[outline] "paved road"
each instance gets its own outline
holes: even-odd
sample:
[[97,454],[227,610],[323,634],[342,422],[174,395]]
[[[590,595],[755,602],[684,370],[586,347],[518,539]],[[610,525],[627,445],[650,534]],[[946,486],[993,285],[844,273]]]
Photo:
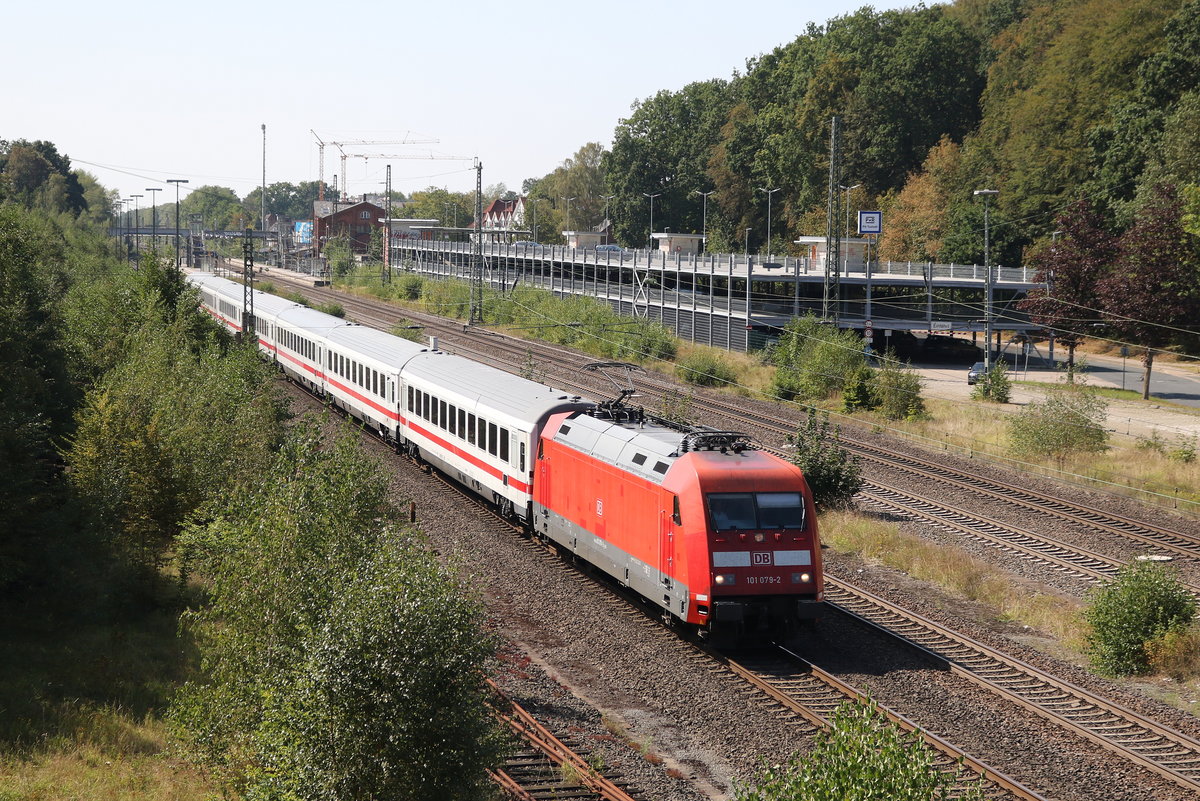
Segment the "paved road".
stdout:
[[[1151,378],[1151,401],[1111,400],[1109,406],[1109,428],[1115,432],[1132,436],[1146,436],[1153,430],[1168,438],[1200,436],[1200,366],[1155,363]],[[1086,379],[1091,385],[1118,388],[1140,391],[1143,370],[1139,359],[1131,357],[1123,361],[1120,357],[1088,355],[1087,360]],[[925,390],[929,396],[954,400],[967,400],[972,390],[966,383],[966,374],[970,364],[913,364],[924,380]],[[1052,384],[1061,380],[1061,372],[1053,371],[1033,354],[1027,365],[1015,346],[1005,357],[1016,369],[1009,375],[1016,380]],[[1011,404],[1003,408],[1015,412],[1022,406],[1039,397],[1036,387],[1014,386]]]

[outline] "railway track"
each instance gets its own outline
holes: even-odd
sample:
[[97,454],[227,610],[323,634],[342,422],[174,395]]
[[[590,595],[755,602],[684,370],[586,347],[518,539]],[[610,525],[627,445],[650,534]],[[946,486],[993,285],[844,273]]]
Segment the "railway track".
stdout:
[[[733,660],[715,653],[711,656],[779,706],[821,728],[826,728],[835,710],[847,700],[869,703],[866,695],[784,647],[777,646],[766,654],[748,659]],[[956,778],[956,790],[961,791],[970,784],[980,783],[987,799],[1011,798],[1023,801],[1041,801],[1043,797],[1014,779],[998,773],[952,744],[922,729],[903,716],[876,704],[889,720],[906,732],[913,733],[935,753],[935,768]]]
[[493,714],[527,746],[509,757],[502,768],[492,772],[492,779],[511,797],[525,801],[559,800],[574,801],[638,801],[619,781],[618,775],[598,770],[588,760],[586,752],[578,745],[558,737],[527,711],[507,697],[490,678],[488,682],[497,699],[492,708]]
[[[747,690],[757,694],[812,731],[828,728],[834,712],[845,701],[869,702],[867,695],[785,648],[774,646],[771,659],[758,658],[752,663],[727,656],[681,637],[675,641],[684,649],[683,655],[723,668],[747,686]],[[925,731],[900,713],[874,702],[886,717],[905,731],[913,733],[936,753],[935,768],[957,777],[959,789],[973,782],[980,782],[988,799],[1016,799],[1020,801],[1045,801],[1044,797],[945,740]],[[672,629],[673,636],[679,634],[661,618],[661,610],[608,580],[596,581],[583,572],[576,572],[575,577],[582,584],[600,589],[608,603],[635,625],[658,629]],[[467,501],[496,525],[517,535],[540,556],[551,558],[561,566],[569,556],[550,543],[525,536],[524,532],[477,497],[461,492],[449,478],[434,470],[426,470],[443,490]],[[570,766],[566,772],[573,773],[575,768]]]
[[1200,741],[1156,722],[1132,710],[1055,677],[1039,669],[847,583],[826,572],[826,599],[848,615],[890,636],[900,636],[916,648],[945,664],[955,673],[1045,719],[1187,789],[1200,794]]

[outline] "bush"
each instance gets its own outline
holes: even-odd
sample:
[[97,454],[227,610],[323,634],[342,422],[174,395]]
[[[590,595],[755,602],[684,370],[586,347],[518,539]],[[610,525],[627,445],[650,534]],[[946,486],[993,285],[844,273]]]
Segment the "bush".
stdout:
[[676,374],[684,381],[701,386],[715,386],[734,383],[736,379],[736,372],[719,356],[711,351],[703,350],[697,350],[677,363]]
[[423,291],[424,281],[420,276],[414,275],[403,275],[396,283],[396,291],[399,297],[405,300],[412,301],[420,300]]
[[1184,681],[1200,675],[1200,628],[1194,624],[1186,629],[1178,628],[1172,629],[1157,637],[1146,642],[1145,649],[1149,666],[1156,673],[1167,675],[1179,681]]
[[981,781],[966,780],[956,791],[956,785],[963,777],[955,772],[944,772],[937,766],[935,753],[914,733],[906,733],[890,722],[874,702],[860,703],[846,701],[834,712],[830,728],[817,734],[815,747],[806,760],[794,755],[785,765],[765,769],[755,786],[735,788],[735,801],[830,801],[834,799],[852,799],[856,801],[941,801],[952,798],[981,801],[984,797]]
[[344,307],[340,304],[333,301],[328,303],[318,303],[313,306],[314,309],[323,313],[340,318],[345,318],[345,312]]
[[1090,604],[1083,614],[1092,628],[1088,636],[1088,651],[1093,665],[1102,672],[1117,676],[1147,673],[1151,667],[1147,643],[1164,638],[1169,632],[1183,632],[1191,623],[1196,613],[1196,599],[1182,584],[1173,569],[1156,562],[1136,561],[1121,570],[1114,581],[1089,593]]
[[389,505],[386,475],[350,434],[327,444],[315,422],[294,427],[271,469],[210,505],[182,542],[210,582],[210,603],[186,618],[205,668],[175,696],[171,714],[190,757],[212,769],[239,798],[311,800],[345,798],[474,799],[486,792],[487,770],[498,762],[501,741],[487,709],[484,677],[494,657],[494,640],[484,631],[481,604],[461,578],[411,532],[390,528],[397,511]]
[[875,394],[873,390],[874,380],[874,371],[864,363],[848,373],[843,390],[843,410],[850,413],[861,410],[869,410],[875,407]]
[[771,391],[780,399],[821,400],[831,397],[844,390],[846,379],[864,363],[863,342],[854,332],[823,324],[813,316],[795,319],[788,327],[778,343],[767,352],[766,357],[777,368]]
[[818,414],[810,409],[807,420],[788,441],[796,448],[791,460],[803,471],[816,502],[828,507],[846,506],[862,486],[861,466],[858,459],[849,453],[840,443],[840,426],[831,433],[827,414]]
[[1007,364],[1002,360],[997,360],[992,365],[990,369],[979,377],[972,392],[972,398],[999,403],[1008,403],[1011,396],[1011,382],[1007,373]]
[[1090,389],[1077,385],[1061,385],[1047,390],[1044,400],[1030,403],[1009,422],[1009,440],[1012,451],[1024,456],[1050,456],[1061,462],[1073,452],[1100,452],[1107,448],[1108,432],[1105,426],[1107,419],[1107,401]]
[[920,376],[906,364],[898,361],[893,353],[887,353],[875,373],[872,385],[873,403],[877,411],[886,418],[894,420],[913,420],[926,418],[926,408],[921,392],[922,386]]

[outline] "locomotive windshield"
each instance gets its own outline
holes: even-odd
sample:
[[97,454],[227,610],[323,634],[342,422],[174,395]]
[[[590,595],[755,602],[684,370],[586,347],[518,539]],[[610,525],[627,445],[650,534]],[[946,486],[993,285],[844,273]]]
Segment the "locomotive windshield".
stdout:
[[803,498],[799,492],[772,492],[768,493],[714,493],[707,496],[708,504],[714,527],[717,531],[767,529],[803,529],[805,524],[805,510]]

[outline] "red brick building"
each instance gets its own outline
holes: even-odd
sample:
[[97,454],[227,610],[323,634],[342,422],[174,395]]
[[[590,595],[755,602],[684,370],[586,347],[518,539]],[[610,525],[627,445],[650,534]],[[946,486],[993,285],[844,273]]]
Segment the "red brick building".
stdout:
[[352,253],[366,253],[371,240],[372,231],[376,229],[382,230],[383,225],[380,221],[386,216],[386,211],[381,207],[365,201],[341,208],[325,216],[318,216],[315,221],[314,232],[318,255],[330,239],[342,236],[348,238]]

